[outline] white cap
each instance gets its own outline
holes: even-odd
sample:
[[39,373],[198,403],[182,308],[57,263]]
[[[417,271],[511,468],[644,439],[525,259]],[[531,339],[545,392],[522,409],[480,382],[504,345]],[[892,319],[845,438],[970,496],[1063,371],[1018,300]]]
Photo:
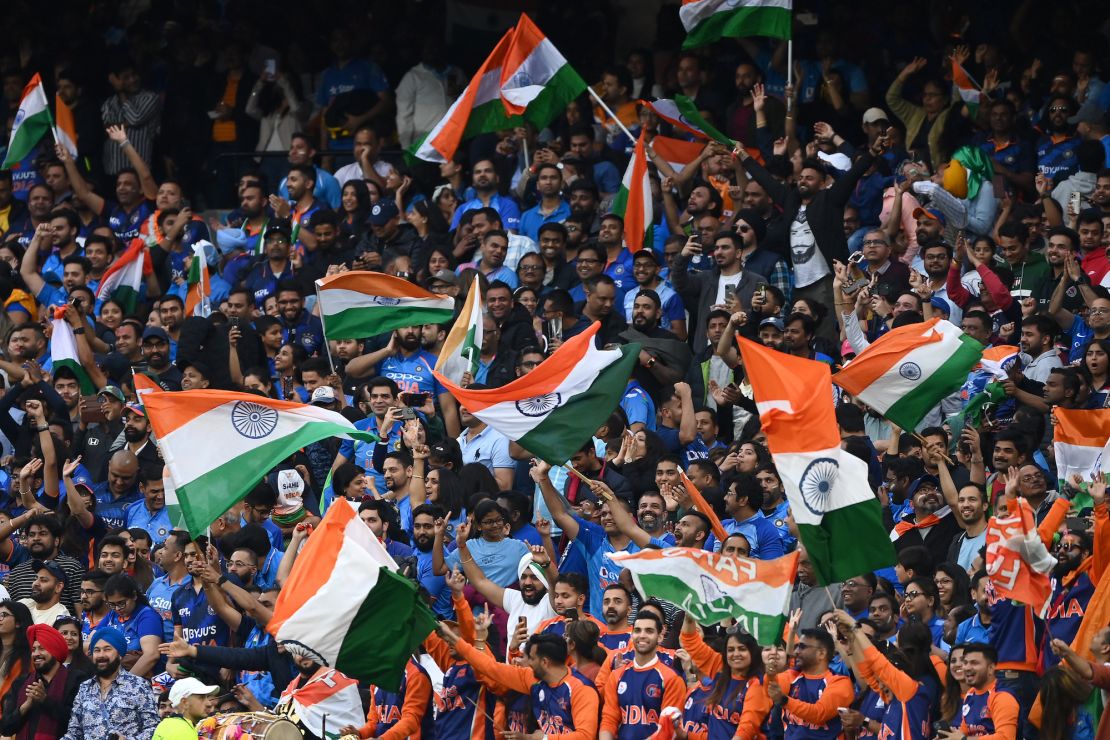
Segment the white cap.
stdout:
[[314,405],[319,404],[329,404],[336,400],[334,389],[329,386],[319,386],[314,389],[310,398],[310,403]]
[[199,695],[211,695],[219,691],[219,686],[206,685],[196,678],[192,677],[188,677],[175,681],[169,691],[169,699],[171,707],[176,707],[181,701],[190,696]]
[[883,109],[876,107],[871,107],[864,112],[862,119],[862,124],[870,124],[882,120],[889,120],[889,116]]

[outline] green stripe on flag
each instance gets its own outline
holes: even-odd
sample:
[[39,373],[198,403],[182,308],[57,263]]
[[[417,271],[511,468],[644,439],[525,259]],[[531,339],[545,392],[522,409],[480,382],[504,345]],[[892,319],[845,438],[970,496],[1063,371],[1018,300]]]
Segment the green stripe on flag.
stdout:
[[353,618],[336,659],[336,669],[367,684],[372,684],[388,691],[398,691],[404,672],[403,668],[409,657],[436,627],[436,617],[420,597],[415,584],[410,580],[383,567],[378,572],[377,581]]
[[83,366],[77,361],[70,359],[54,359],[52,363],[54,374],[55,376],[59,368],[68,368],[76,377],[79,383],[81,394],[85,396],[90,396],[96,394],[97,390]]
[[764,36],[790,40],[792,19],[790,8],[756,6],[754,7],[740,7],[730,11],[718,12],[706,18],[688,33],[683,45],[684,50],[713,43],[723,37],[737,38],[752,36]]
[[[877,498],[825,512],[820,525],[798,523],[799,534],[819,584],[840,583],[852,577],[892,565],[896,559],[893,545],[885,534],[881,508]],[[883,537],[869,537],[861,539],[861,534],[880,532]]]
[[568,104],[584,92],[587,85],[570,64],[565,64],[548,81],[537,97],[529,103],[522,117],[535,125],[539,129],[543,129],[560,114],[564,112]]
[[959,389],[966,380],[968,372],[982,357],[983,345],[966,335],[961,335],[959,347],[943,365],[923,380],[912,393],[905,395],[889,407],[883,416],[905,430],[910,431],[914,430],[932,409],[946,397]]
[[633,343],[619,347],[623,357],[600,372],[588,390],[573,397],[548,415],[546,419],[518,440],[521,446],[553,465],[561,465],[568,461],[606,420],[619,403],[639,356],[640,344]]
[[712,139],[727,146],[731,147],[735,142],[711,125],[701,114],[693,100],[683,95],[676,95],[674,101],[685,122],[703,132]]
[[361,339],[396,329],[431,323],[442,323],[452,321],[454,311],[421,306],[411,307],[400,306],[394,309],[377,307],[353,308],[322,317],[327,339]]
[[113,292],[111,296],[111,300],[117,303],[123,308],[125,315],[133,313],[136,311],[139,301],[139,294],[134,288],[128,285],[119,285]]
[[3,163],[0,168],[7,169],[18,163],[30,154],[38,143],[53,127],[48,108],[20,122],[13,134]]
[[261,445],[251,451],[249,456],[241,456],[210,470],[203,475],[177,488],[176,494],[191,535],[195,537],[203,534],[212,523],[246,495],[270,469],[299,449],[327,437],[345,435],[367,441],[378,441],[373,433],[352,431],[349,427],[322,421],[304,424],[295,432]]

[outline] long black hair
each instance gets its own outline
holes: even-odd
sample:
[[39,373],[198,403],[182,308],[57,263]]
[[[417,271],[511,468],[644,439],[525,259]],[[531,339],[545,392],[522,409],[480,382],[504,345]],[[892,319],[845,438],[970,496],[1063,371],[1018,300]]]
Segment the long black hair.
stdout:
[[762,649],[752,634],[742,630],[738,630],[733,634],[727,634],[719,645],[719,651],[722,661],[722,668],[714,678],[713,689],[705,701],[706,706],[727,705],[734,700],[741,689],[741,685],[737,685],[726,698],[725,693],[732,678],[731,670],[728,665],[728,648],[729,642],[734,640],[740,643],[748,650],[750,657],[750,663],[744,678],[761,675],[764,671]]
[[447,513],[448,520],[453,520],[461,514],[465,507],[466,501],[463,483],[459,476],[452,470],[444,467],[434,469],[438,477],[438,493],[435,503]]
[[[28,607],[16,601],[10,599],[0,601],[0,608],[7,608],[13,616],[16,624],[14,634],[10,645],[4,644],[0,639],[0,676],[7,677],[9,673],[17,664],[20,672],[27,671],[30,667],[30,646],[27,636],[27,630],[33,623],[31,613]],[[2,653],[7,651],[10,646],[10,652],[6,658],[2,657]]]

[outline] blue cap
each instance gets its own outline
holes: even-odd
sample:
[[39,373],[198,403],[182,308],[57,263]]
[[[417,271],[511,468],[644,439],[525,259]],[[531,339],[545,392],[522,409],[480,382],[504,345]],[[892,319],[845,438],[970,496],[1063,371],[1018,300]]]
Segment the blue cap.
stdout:
[[163,328],[155,326],[149,326],[143,331],[142,340],[144,341],[150,338],[159,338],[166,342],[167,344],[170,343],[170,338],[167,332]]
[[374,226],[383,226],[398,215],[399,211],[395,203],[390,200],[382,200],[372,206],[368,219],[369,223]]

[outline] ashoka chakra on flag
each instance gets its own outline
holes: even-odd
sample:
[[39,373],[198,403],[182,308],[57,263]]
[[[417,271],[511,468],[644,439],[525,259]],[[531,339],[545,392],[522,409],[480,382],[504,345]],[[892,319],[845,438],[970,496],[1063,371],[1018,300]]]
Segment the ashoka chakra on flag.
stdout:
[[516,402],[516,407],[523,415],[531,417],[537,417],[545,415],[560,405],[562,397],[559,392],[554,392],[527,399],[521,400]]
[[261,439],[270,435],[276,428],[278,421],[278,414],[276,410],[251,402],[238,401],[234,405],[231,412],[231,422],[236,431],[245,437],[253,439]]

